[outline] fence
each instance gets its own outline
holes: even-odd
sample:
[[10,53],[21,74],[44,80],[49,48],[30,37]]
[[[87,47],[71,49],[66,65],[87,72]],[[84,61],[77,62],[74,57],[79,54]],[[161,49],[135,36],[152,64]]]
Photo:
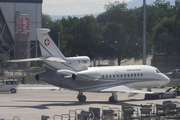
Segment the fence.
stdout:
[[176,86],[180,85],[180,79],[172,79],[168,85],[172,85]]

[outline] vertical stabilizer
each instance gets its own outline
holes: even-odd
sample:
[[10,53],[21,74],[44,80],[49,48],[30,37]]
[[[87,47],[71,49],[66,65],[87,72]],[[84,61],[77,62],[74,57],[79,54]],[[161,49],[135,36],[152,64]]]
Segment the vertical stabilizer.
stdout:
[[42,55],[42,57],[47,57],[51,56],[55,57],[59,57],[63,59],[65,58],[64,56],[58,48],[50,37],[47,33],[51,30],[43,28],[42,28],[38,29],[36,29],[37,35],[39,42]]

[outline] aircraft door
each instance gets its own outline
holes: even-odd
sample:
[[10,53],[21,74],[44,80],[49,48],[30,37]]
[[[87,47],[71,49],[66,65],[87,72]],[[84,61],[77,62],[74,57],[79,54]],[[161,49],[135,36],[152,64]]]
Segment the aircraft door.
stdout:
[[120,75],[121,74],[117,71],[115,71],[115,76],[116,80],[120,81],[121,80]]

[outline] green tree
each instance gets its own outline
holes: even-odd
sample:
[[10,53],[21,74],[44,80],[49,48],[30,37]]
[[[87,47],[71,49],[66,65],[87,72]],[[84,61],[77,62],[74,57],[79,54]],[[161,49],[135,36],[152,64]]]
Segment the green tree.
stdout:
[[155,12],[156,16],[154,18],[155,21],[152,27],[151,26],[152,34],[153,32],[151,39],[152,37],[153,42],[156,52],[169,55],[177,56],[179,52],[179,50],[177,50],[179,44],[178,42],[179,40],[177,36],[175,35],[178,35],[176,31],[176,30],[180,30],[178,28],[178,18],[179,14],[175,14],[178,13],[176,7],[171,6],[169,2],[164,3],[166,2],[160,3],[156,2],[155,5],[154,11],[157,11]]
[[96,57],[98,54],[98,48],[99,42],[101,39],[101,28],[97,21],[94,17],[95,16],[89,15],[91,16],[86,16],[80,19],[79,20],[76,25],[74,25],[71,32],[72,37],[73,38],[68,40],[68,48],[71,49],[71,54],[72,56],[76,54],[81,55],[86,55],[90,57],[91,59]]
[[[137,46],[139,41],[138,34],[138,23],[137,25],[138,20],[136,14],[132,11],[134,10],[128,10],[127,8],[127,4],[123,3],[116,2],[112,3],[108,4],[110,5],[105,5],[106,13],[101,15],[97,17],[98,21],[103,22],[103,23],[101,24],[105,24],[103,28],[103,39],[106,52],[103,54],[104,58],[110,57],[113,58],[117,58],[118,60],[118,65],[120,65],[122,60],[125,59],[130,59],[137,56],[139,54],[137,54],[139,50],[139,46]],[[101,18],[106,18],[106,20],[104,22]]]
[[[143,45],[143,7],[131,9],[127,9],[127,4],[125,3],[114,2],[109,4],[105,5],[105,12],[99,15],[95,18],[91,15],[80,18],[68,16],[67,18],[63,17],[62,19],[52,20],[50,16],[46,14],[42,13],[42,27],[51,29],[51,32],[49,34],[57,45],[58,43],[58,32],[61,32],[60,37],[61,46],[60,48],[65,56],[73,56],[76,54],[89,56],[91,59],[100,56],[104,59],[107,59],[108,57],[118,59],[118,63],[120,66],[122,59],[129,59],[134,58],[137,60],[142,59]],[[168,2],[162,1],[164,2],[154,2],[154,4],[146,6],[146,33],[147,53],[149,53],[153,45],[158,53],[165,53],[170,55],[179,56],[180,54],[179,48],[180,44],[180,33],[179,35],[180,27],[180,13],[179,6],[174,7]]]
[[180,44],[180,33],[179,35],[180,27],[180,3],[177,3],[177,8],[176,15],[174,23],[173,30],[174,44],[173,49],[175,50],[174,55],[175,56],[180,56],[180,52],[179,48]]
[[174,20],[175,20],[174,18],[170,18],[164,17],[161,22],[160,22],[157,24],[156,25],[154,28],[154,44],[156,52],[161,53],[166,53],[168,55],[173,55],[174,51],[175,52],[173,48],[174,48],[175,42],[173,36],[173,28]]
[[52,22],[53,22],[50,16],[47,14],[42,13],[42,28],[49,28],[50,27]]
[[61,23],[63,27],[63,32],[61,32],[61,39],[65,42],[61,44],[64,46],[60,46],[64,48],[62,51],[65,55],[66,56],[72,56],[71,51],[71,46],[70,48],[68,44],[71,44],[71,40],[73,39],[73,34],[72,30],[74,26],[78,23],[79,19],[80,18],[68,16],[67,18],[63,17],[61,20]]
[[[50,30],[49,34],[57,46],[58,46],[58,36],[58,32],[64,33],[63,32],[63,27],[60,20],[58,19],[56,20],[55,20],[51,23],[50,27],[49,27],[51,31]],[[60,41],[59,42],[61,42],[63,41],[63,39]],[[61,45],[61,44],[60,43],[60,45]],[[61,49],[61,46],[60,47]]]
[[[175,10],[173,7],[174,6],[171,6],[169,2],[168,2],[162,1],[164,2],[154,2],[154,4],[148,5],[146,5],[146,52],[149,54],[151,51],[151,49],[154,45],[154,37],[155,39],[154,35],[155,35],[154,27],[161,22],[165,18],[163,17],[172,18],[174,16]],[[134,11],[138,18],[139,32],[138,34],[139,38],[144,39],[142,38],[143,36],[143,7],[139,7],[141,8],[135,8]]]

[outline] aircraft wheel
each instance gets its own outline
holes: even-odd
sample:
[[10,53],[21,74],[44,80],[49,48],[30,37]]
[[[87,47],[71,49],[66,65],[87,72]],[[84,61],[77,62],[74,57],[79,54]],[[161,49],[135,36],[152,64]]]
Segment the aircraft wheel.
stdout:
[[116,101],[112,95],[110,98],[109,96],[109,102],[112,103],[116,103],[117,101],[117,99]]
[[11,93],[16,93],[16,91],[13,87],[11,90]]
[[86,100],[86,96],[84,95],[79,95],[78,98],[79,102],[85,102]]

